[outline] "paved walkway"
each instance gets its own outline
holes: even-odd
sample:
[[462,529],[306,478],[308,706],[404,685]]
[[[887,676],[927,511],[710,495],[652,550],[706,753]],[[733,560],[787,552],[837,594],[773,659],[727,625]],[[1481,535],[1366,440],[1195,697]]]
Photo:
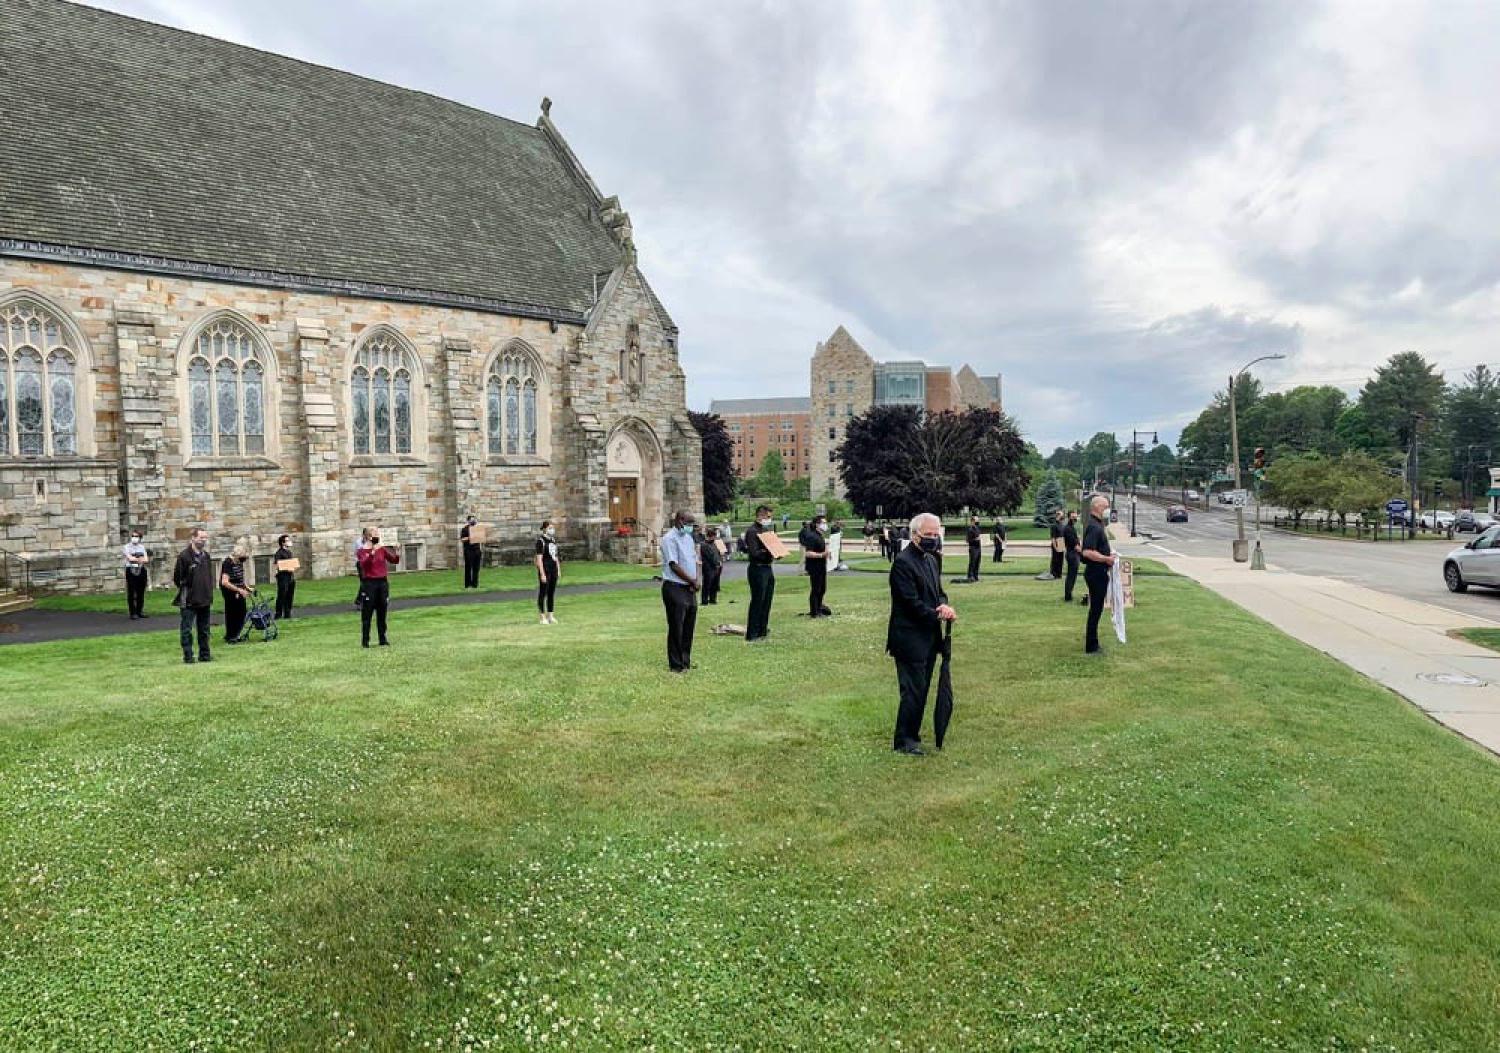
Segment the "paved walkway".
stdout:
[[1500,622],[1471,614],[1460,614],[1422,602],[1400,598],[1350,582],[1288,571],[1271,564],[1266,571],[1254,571],[1227,558],[1164,556],[1160,550],[1126,541],[1118,545],[1122,554],[1160,560],[1173,569],[1197,581],[1297,639],[1333,657],[1401,695],[1437,721],[1490,750],[1500,754],[1500,653],[1448,635],[1451,629],[1500,626]]

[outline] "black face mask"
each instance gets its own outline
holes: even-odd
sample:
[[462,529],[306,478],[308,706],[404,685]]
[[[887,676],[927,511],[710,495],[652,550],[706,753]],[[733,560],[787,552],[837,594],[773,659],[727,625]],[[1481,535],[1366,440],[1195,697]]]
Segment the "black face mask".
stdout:
[[941,548],[941,539],[937,537],[922,536],[919,540],[920,548],[925,552],[932,554],[937,554]]

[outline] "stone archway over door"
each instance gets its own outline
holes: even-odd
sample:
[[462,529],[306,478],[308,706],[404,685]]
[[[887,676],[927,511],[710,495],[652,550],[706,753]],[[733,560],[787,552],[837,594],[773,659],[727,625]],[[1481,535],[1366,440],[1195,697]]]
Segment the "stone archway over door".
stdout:
[[651,429],[639,421],[627,421],[616,428],[609,437],[606,449],[607,500],[611,524],[617,527],[633,519],[641,531],[660,533],[663,526],[663,482],[664,460],[660,445]]

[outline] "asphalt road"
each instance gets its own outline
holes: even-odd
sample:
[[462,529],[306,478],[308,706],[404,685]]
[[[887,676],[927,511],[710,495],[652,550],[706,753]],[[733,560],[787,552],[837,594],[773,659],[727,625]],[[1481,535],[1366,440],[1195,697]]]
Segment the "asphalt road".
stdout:
[[[1461,543],[1438,540],[1401,542],[1362,542],[1300,536],[1263,527],[1262,544],[1267,564],[1287,570],[1349,581],[1379,591],[1432,604],[1468,616],[1500,623],[1500,591],[1475,588],[1462,595],[1449,593],[1442,580],[1443,555]],[[1191,510],[1189,523],[1166,523],[1165,508],[1143,501],[1137,505],[1137,531],[1147,543],[1146,549],[1189,556],[1228,556],[1236,533],[1233,509]],[[1246,537],[1254,537],[1254,509],[1246,509]],[[1121,526],[1128,528],[1128,504],[1121,502]]]

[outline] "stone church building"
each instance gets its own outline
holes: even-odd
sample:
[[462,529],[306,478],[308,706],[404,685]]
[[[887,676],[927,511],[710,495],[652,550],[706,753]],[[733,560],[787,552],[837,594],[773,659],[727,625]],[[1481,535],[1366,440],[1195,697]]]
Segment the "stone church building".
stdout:
[[59,589],[117,589],[121,533],[143,528],[159,584],[191,526],[206,525],[216,554],[243,540],[264,567],[278,533],[292,532],[305,575],[347,575],[359,527],[376,523],[397,534],[410,566],[455,566],[459,523],[470,512],[490,526],[492,558],[525,554],[542,518],[553,518],[573,554],[636,559],[673,505],[702,510],[701,444],[687,416],[676,326],[638,267],[628,215],[599,191],[549,117],[547,100],[535,125],[514,122],[444,99],[210,38],[56,0],[7,0],[0,8],[0,38],[17,43],[0,78],[0,107],[13,134],[0,156],[0,549],[28,559],[34,586]]

